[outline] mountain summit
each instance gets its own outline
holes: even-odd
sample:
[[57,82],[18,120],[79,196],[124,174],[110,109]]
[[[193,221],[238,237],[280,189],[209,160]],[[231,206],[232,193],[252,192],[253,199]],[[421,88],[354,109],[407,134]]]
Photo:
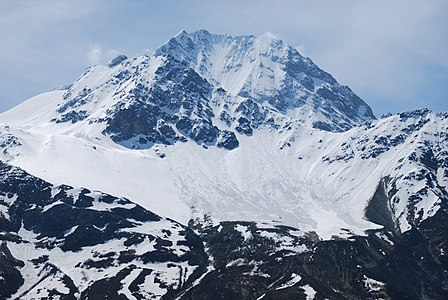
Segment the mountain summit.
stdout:
[[[107,66],[97,66],[90,68],[62,94],[49,101],[47,110],[41,112],[41,117],[34,116],[31,123],[26,112],[22,112],[25,120],[19,124],[34,127],[46,126],[50,123],[66,125],[55,126],[54,130],[72,130],[80,133],[91,132],[97,139],[107,135],[114,141],[130,148],[149,148],[156,144],[170,145],[180,141],[191,139],[202,145],[209,146],[213,145],[231,150],[237,147],[239,143],[236,133],[250,136],[259,127],[269,127],[281,130],[293,126],[302,125],[334,132],[341,132],[375,118],[370,108],[347,87],[338,84],[332,76],[318,68],[311,60],[300,55],[297,50],[280,40],[269,37],[215,35],[203,30],[189,34],[183,31],[156,50],[154,55],[131,58],[121,55]],[[16,115],[10,121],[18,123]]]
[[221,87],[232,95],[251,99],[260,104],[267,103],[280,112],[294,117],[298,120],[314,127],[332,131],[341,131],[375,118],[369,106],[365,103],[347,87],[341,85],[329,74],[319,68],[308,58],[304,57],[294,48],[269,34],[258,37],[251,35],[245,36],[213,35],[204,29],[189,34],[183,31],[171,39],[165,44],[155,51],[155,55],[169,55],[180,61],[184,62],[217,87]]

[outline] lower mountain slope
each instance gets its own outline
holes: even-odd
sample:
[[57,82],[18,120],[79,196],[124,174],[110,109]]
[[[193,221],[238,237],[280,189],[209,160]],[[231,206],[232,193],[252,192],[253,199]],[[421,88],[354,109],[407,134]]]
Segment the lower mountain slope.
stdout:
[[207,260],[201,239],[190,229],[174,221],[163,218],[123,198],[118,198],[99,192],[86,189],[77,189],[64,185],[56,186],[28,174],[20,169],[0,162],[0,298],[23,299],[133,299],[158,299],[163,296],[171,298],[186,286],[190,285],[206,270]]
[[448,295],[448,269],[446,224],[448,220],[448,208],[445,201],[436,213],[404,233],[399,233],[386,229],[368,230],[364,236],[353,235],[345,239],[322,240],[313,232],[304,233],[291,227],[244,221],[234,222],[222,222],[214,226],[197,226],[191,222],[189,228],[169,219],[165,219],[123,198],[117,198],[97,191],[52,185],[17,168],[0,162],[0,296],[4,299],[114,299],[428,299],[445,299]]
[[[375,229],[387,224],[388,229],[403,233],[436,213],[447,197],[448,172],[448,115],[422,110],[401,114],[370,122],[342,133],[333,133],[295,125],[279,131],[263,125],[250,136],[236,132],[240,145],[232,150],[204,146],[189,140],[171,145],[155,145],[150,149],[130,149],[119,145],[110,140],[97,140],[88,136],[54,133],[42,133],[33,129],[1,125],[0,143],[2,159],[22,168],[31,174],[55,184],[66,184],[99,190],[130,199],[147,209],[187,224],[192,218],[202,223],[211,222],[248,220],[293,226],[305,232],[314,231],[323,239],[350,234],[361,234],[368,229]],[[378,203],[385,209],[377,209]]]

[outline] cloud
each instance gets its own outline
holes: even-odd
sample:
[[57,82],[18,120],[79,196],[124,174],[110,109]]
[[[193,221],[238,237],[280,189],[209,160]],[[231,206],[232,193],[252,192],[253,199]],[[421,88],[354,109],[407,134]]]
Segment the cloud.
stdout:
[[79,24],[83,24],[93,14],[98,11],[98,7],[103,4],[105,0],[92,1],[82,0],[76,1],[56,0],[34,1],[16,0],[18,1],[0,1],[0,40],[3,44],[0,48],[0,112],[17,104],[27,98],[74,80],[79,73],[85,68],[87,58],[83,58],[83,47],[87,42],[78,28]]
[[295,47],[298,52],[303,56],[305,57],[307,56],[305,48],[305,45],[303,44],[299,44],[301,45],[295,46]]
[[96,44],[94,44],[89,50],[87,54],[90,64],[95,65],[100,64],[100,63],[102,60],[102,50],[100,45]]
[[97,65],[106,63],[120,54],[119,50],[112,49],[105,51],[103,51],[102,47],[98,44],[93,44],[90,48],[87,53],[88,58],[91,65]]
[[271,32],[267,31],[263,32],[260,36],[260,37],[268,39],[282,39],[279,36]]

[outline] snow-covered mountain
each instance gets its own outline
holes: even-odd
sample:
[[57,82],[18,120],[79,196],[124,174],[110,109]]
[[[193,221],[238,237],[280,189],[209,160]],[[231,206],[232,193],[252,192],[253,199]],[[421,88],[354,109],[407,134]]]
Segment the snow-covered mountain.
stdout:
[[[149,279],[163,290],[155,298],[181,296],[201,300],[211,286],[200,282],[214,282],[219,274],[229,274],[228,280],[259,277],[270,278],[255,284],[251,296],[278,297],[284,291],[300,290],[300,295],[316,292],[321,298],[368,297],[389,297],[405,295],[412,284],[392,282],[396,272],[423,274],[442,261],[441,275],[419,281],[427,288],[409,292],[410,298],[430,292],[443,296],[447,289],[433,286],[447,269],[444,255],[448,238],[443,233],[448,197],[448,114],[431,112],[424,109],[376,119],[369,106],[351,91],[284,42],[268,35],[262,37],[217,35],[202,30],[192,33],[181,32],[151,54],[134,58],[121,55],[105,66],[92,66],[66,89],[41,94],[0,115],[0,140],[3,180],[0,221],[10,222],[14,205],[24,206],[16,216],[15,227],[1,228],[11,236],[3,250],[10,262],[14,258],[23,262],[22,275],[28,276],[15,294],[35,295],[33,282],[41,280],[49,263],[70,279],[80,297],[86,297],[99,277],[89,271],[81,279],[52,254],[65,250],[64,242],[80,227],[69,222],[48,238],[38,225],[27,224],[25,211],[30,210],[42,220],[48,208],[60,204],[78,210],[74,197],[94,198],[83,210],[102,211],[107,204],[127,211],[123,220],[125,231],[132,235],[144,230],[146,221],[154,225],[146,234],[162,238],[164,226],[179,228],[168,251],[179,254],[176,244],[190,229],[171,220],[195,228],[190,237],[204,242],[206,253],[193,247],[184,251],[202,257],[201,261],[170,256],[170,260],[183,272],[183,277],[163,275]],[[343,266],[354,276],[346,283],[317,282],[320,276],[336,276],[325,272],[325,255],[334,255],[345,246],[364,257],[352,266]],[[391,269],[385,265],[398,258],[395,250],[414,240],[434,242],[422,256],[434,265],[424,267],[417,263]],[[154,270],[143,261],[120,264],[122,289],[114,292],[130,299],[144,297],[145,288],[128,290],[133,281],[143,282],[135,270]],[[87,247],[127,247],[113,234],[92,244],[82,244],[82,238],[74,251],[90,251]],[[18,184],[24,177],[38,180],[43,198],[28,199]],[[309,273],[305,263],[310,252],[328,249],[315,257],[323,273]],[[38,244],[50,238],[48,259],[29,267],[40,255]],[[294,256],[294,263],[284,263],[290,278],[271,267],[287,256]],[[157,220],[135,220],[131,206],[156,216]],[[117,271],[108,267],[101,271],[117,279]],[[101,203],[106,194],[123,200]],[[229,254],[219,247],[224,241],[229,241]],[[29,248],[24,255],[19,249],[24,240]],[[106,224],[88,219],[98,230]],[[382,263],[372,251],[385,253]],[[114,260],[120,262],[119,250],[114,249]],[[364,266],[366,271],[355,273],[356,265]],[[187,272],[182,264],[192,265]]]
[[[347,87],[339,85],[332,76],[319,69],[310,59],[303,57],[293,48],[274,38],[246,36],[235,37],[211,34],[203,30],[190,34],[182,32],[155,51],[155,55],[130,58],[121,55],[107,66],[97,66],[90,68],[62,94],[55,93],[26,105],[2,116],[4,122],[23,126],[46,127],[63,133],[74,132],[98,138],[106,134],[114,141],[132,148],[149,148],[154,144],[173,144],[178,140],[192,139],[199,144],[212,145],[232,150],[239,145],[234,133],[250,136],[254,130],[262,126],[284,129],[293,124],[303,124],[329,131],[340,132],[375,118],[370,108]],[[45,106],[40,114],[28,111],[32,105]]]

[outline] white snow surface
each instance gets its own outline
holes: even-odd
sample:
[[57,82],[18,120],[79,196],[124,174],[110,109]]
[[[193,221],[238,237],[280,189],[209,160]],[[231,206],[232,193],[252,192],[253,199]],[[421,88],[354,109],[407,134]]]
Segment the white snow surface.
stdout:
[[245,226],[239,224],[235,226],[235,230],[236,230],[241,233],[241,235],[244,239],[244,241],[246,241],[252,238],[252,235],[249,229]]
[[[440,142],[432,133],[446,127],[447,120],[440,120],[435,114],[430,115],[431,121],[413,136],[375,158],[361,159],[362,151],[358,149],[360,144],[368,148],[375,146],[368,136],[383,136],[400,130],[394,127],[407,125],[396,121],[397,116],[379,120],[369,129],[358,127],[343,133],[331,133],[298,125],[288,131],[276,131],[271,128],[262,128],[249,137],[237,134],[241,146],[231,151],[211,147],[206,149],[191,141],[170,146],[158,145],[146,150],[131,150],[118,145],[102,134],[91,124],[92,130],[70,124],[49,124],[47,120],[63,93],[56,91],[35,97],[14,109],[0,115],[1,132],[16,137],[22,145],[6,147],[2,159],[56,185],[62,184],[102,191],[121,197],[126,197],[148,209],[186,224],[192,218],[202,218],[206,215],[216,222],[228,220],[249,220],[294,226],[303,231],[315,231],[323,238],[328,239],[334,235],[361,234],[367,229],[381,227],[364,219],[365,209],[383,176],[397,177],[396,184],[399,191],[390,209],[394,214],[402,231],[409,229],[407,200],[412,193],[421,189],[424,182],[403,177],[422,169],[418,163],[406,159],[422,143],[428,141]],[[427,218],[437,211],[440,192],[433,188],[415,206],[416,212]],[[350,160],[338,159],[348,153],[354,155]],[[446,189],[447,181],[439,180],[438,186]],[[37,117],[35,112],[38,107],[42,107]],[[159,153],[163,153],[167,156],[161,159]]]
[[304,289],[306,297],[306,300],[312,300],[314,299],[317,292],[309,285],[306,285],[301,287],[303,289]]
[[384,283],[368,277],[364,275],[363,277],[363,281],[366,288],[367,289],[371,292],[377,292],[381,290],[385,285]]
[[279,290],[291,287],[300,282],[302,278],[300,275],[293,273],[291,279],[285,283],[280,286],[281,287],[276,288],[276,290]]

